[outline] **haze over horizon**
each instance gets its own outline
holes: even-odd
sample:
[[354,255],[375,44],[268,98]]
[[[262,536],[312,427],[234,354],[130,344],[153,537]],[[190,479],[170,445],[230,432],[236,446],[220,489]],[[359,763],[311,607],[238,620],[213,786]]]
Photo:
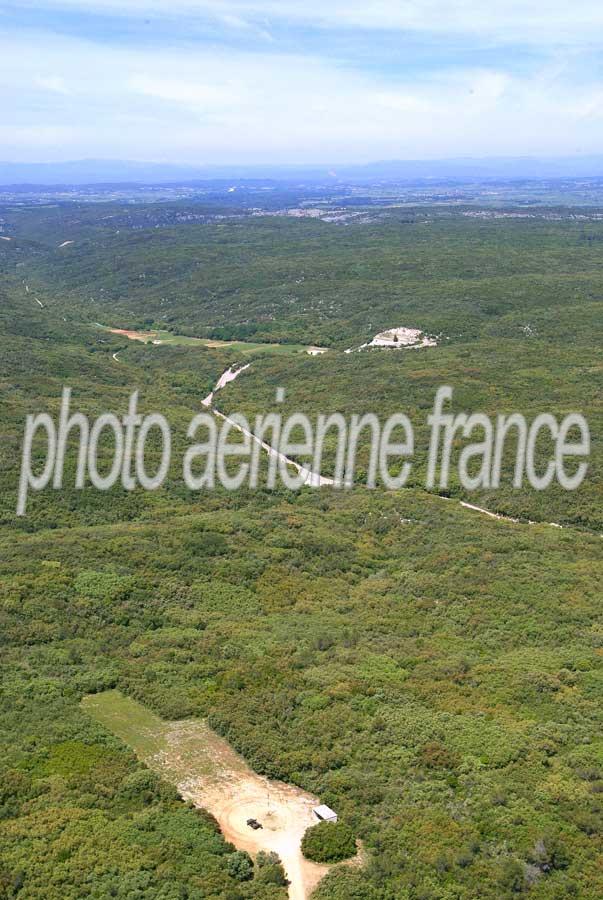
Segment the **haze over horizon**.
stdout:
[[0,159],[31,163],[85,159],[160,160],[166,163],[196,165],[353,164],[384,160],[435,160],[462,157],[562,157],[595,154],[603,145],[603,93],[601,75],[603,8],[590,0],[579,0],[570,7],[556,0],[547,6],[546,22],[515,0],[507,0],[486,12],[476,0],[469,0],[456,8],[437,0],[416,3],[383,1],[368,8],[359,2],[321,4],[264,0],[156,0],[119,3],[115,0],[8,0],[0,17],[0,94],[4,116],[0,128]]
[[470,157],[424,160],[385,160],[364,164],[257,164],[193,165],[146,160],[89,159],[28,163],[0,161],[0,185],[4,186],[75,185],[114,184],[184,184],[225,180],[227,184],[249,181],[305,181],[309,179],[318,184],[322,183],[417,182],[456,180],[460,182],[535,179],[595,179],[603,177],[603,156],[585,155],[570,157]]

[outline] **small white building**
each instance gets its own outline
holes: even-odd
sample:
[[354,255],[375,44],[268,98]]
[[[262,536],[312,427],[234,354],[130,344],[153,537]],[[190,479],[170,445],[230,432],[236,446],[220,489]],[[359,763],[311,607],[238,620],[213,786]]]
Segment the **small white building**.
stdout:
[[337,814],[331,809],[325,805],[321,805],[313,809],[313,811],[317,818],[321,821],[337,822],[338,818]]

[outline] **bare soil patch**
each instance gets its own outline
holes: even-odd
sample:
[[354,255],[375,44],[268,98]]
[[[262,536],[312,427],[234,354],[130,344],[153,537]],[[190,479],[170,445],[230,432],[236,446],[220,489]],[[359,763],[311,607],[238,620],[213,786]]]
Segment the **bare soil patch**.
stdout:
[[155,339],[158,333],[153,331],[147,332],[115,328],[111,328],[108,330],[112,333],[125,336],[131,340],[136,340],[144,342]]
[[[292,785],[268,779],[255,773],[232,747],[202,720],[164,721],[140,704],[114,690],[85,697],[82,705],[90,715],[127,743],[146,764],[176,786],[183,797],[213,814],[227,840],[253,855],[262,850],[276,852],[280,856],[289,880],[289,897],[293,900],[306,900],[331,867],[305,860],[301,852],[301,840],[307,828],[318,823],[312,809],[319,805],[319,799]],[[251,817],[261,823],[262,829],[254,830],[246,824]],[[361,851],[351,864],[359,864],[362,859]]]

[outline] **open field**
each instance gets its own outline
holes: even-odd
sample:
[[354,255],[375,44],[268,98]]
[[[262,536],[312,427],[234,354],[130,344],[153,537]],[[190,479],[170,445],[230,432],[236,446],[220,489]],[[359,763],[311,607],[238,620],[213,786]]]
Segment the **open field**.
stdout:
[[[293,900],[305,900],[330,868],[304,859],[299,848],[305,829],[318,823],[311,810],[320,802],[311,795],[291,785],[269,780],[254,773],[240,756],[202,720],[194,719],[174,722],[164,721],[140,704],[116,691],[112,690],[84,697],[82,706],[92,717],[125,742],[143,762],[177,787],[183,797],[208,810],[215,816],[225,837],[239,849],[256,855],[260,850],[277,852],[282,860],[290,882],[289,897]],[[247,818],[255,818],[263,825],[262,829],[254,830],[247,825]]]
[[192,347],[196,346],[214,349],[229,348],[238,353],[245,355],[255,355],[259,353],[282,354],[286,355],[304,353],[314,355],[318,352],[325,352],[325,348],[318,348],[301,344],[277,343],[262,343],[242,341],[226,341],[207,338],[198,338],[184,335],[180,335],[164,330],[157,330],[145,331],[129,329],[111,328],[101,326],[112,333],[124,336],[131,340],[160,345],[185,346]]

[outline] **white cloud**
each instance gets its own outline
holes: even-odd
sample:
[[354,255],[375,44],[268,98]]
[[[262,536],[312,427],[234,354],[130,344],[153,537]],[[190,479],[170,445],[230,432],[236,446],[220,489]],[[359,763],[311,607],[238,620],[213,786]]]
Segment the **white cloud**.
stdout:
[[598,0],[547,0],[546,4],[529,3],[524,0],[502,0],[488,4],[481,0],[366,0],[239,0],[129,0],[125,3],[121,0],[21,0],[21,4],[38,8],[76,10],[108,13],[121,16],[188,16],[192,18],[212,17],[233,28],[252,27],[255,19],[339,28],[382,29],[439,34],[485,36],[498,41],[510,41],[542,44],[547,43],[600,45],[602,40],[603,6]]
[[227,86],[170,77],[162,77],[151,74],[134,74],[127,80],[126,88],[132,92],[161,100],[183,105],[196,110],[219,108],[230,105],[237,100],[237,92]]
[[56,75],[39,75],[34,78],[34,84],[41,89],[55,93],[66,95],[70,93],[69,89],[64,79]]
[[[60,152],[71,146],[79,137],[78,130],[69,126],[46,124],[16,125],[1,123],[0,128],[0,147],[5,148],[13,147],[21,150],[21,155],[12,157],[17,161],[27,158],[23,154],[23,148],[43,148],[43,152],[50,150],[58,150],[60,154],[56,158],[65,158]],[[28,156],[33,161],[38,161],[41,157],[35,153]]]
[[594,73],[590,80],[578,79],[560,62],[523,77],[500,68],[442,69],[395,77],[348,68],[317,57],[213,49],[115,46],[44,34],[0,35],[5,50],[0,56],[0,99],[2,114],[0,157],[20,159],[106,157],[161,159],[192,162],[291,162],[360,161],[381,158],[432,158],[457,155],[556,154],[599,151],[603,141],[603,93]]

